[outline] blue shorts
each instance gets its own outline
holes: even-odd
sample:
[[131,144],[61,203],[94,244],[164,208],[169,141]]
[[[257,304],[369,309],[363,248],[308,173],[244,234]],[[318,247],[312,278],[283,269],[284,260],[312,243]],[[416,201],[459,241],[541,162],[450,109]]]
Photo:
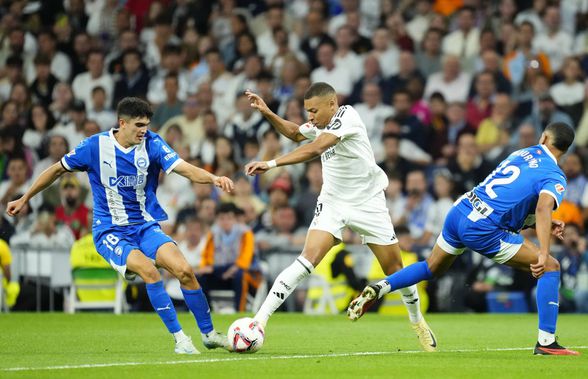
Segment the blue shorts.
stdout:
[[172,239],[163,232],[156,221],[146,223],[121,226],[115,226],[111,225],[103,227],[93,227],[93,234],[94,243],[99,254],[116,270],[123,275],[126,279],[131,280],[137,275],[126,270],[128,256],[132,250],[139,250],[155,263],[156,255],[158,248],[168,242],[176,243]]
[[471,220],[454,206],[451,209],[446,217],[442,231],[437,240],[437,244],[446,252],[453,255],[461,255],[466,247],[493,260],[498,263],[504,263],[511,259],[518,251],[523,243],[524,239],[520,234],[505,230],[499,228],[482,219],[475,222]]

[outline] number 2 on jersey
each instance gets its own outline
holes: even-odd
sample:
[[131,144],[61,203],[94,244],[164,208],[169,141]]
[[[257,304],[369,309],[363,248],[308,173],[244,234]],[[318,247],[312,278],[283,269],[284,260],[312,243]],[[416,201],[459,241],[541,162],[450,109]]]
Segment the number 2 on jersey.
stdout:
[[[513,182],[517,179],[520,174],[520,168],[516,166],[507,166],[511,162],[507,160],[503,162],[482,182],[480,186],[485,188],[485,192],[491,199],[495,199],[498,195],[496,193],[493,189],[494,186],[499,185],[504,185],[509,184]],[[500,178],[492,178],[498,173],[505,175],[511,175],[506,177]]]

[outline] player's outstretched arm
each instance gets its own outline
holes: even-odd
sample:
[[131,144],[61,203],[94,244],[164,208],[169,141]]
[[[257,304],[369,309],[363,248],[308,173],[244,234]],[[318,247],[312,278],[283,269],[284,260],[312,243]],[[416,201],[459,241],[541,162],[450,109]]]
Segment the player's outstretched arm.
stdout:
[[257,109],[270,123],[277,131],[293,141],[298,142],[308,139],[299,132],[299,125],[290,121],[288,121],[280,117],[272,111],[269,108],[261,97],[248,90],[245,93],[249,100],[252,108]]
[[7,205],[6,213],[10,216],[14,216],[17,215],[25,204],[38,193],[42,191],[50,185],[67,171],[62,165],[61,162],[56,162],[40,174],[39,176],[21,198],[10,202]]
[[254,175],[261,174],[272,168],[279,166],[285,166],[308,161],[317,158],[325,151],[338,143],[339,139],[337,136],[331,133],[323,133],[312,142],[297,148],[291,152],[271,161],[260,162],[258,161],[251,162],[245,165],[245,173],[248,175]]
[[207,171],[184,161],[181,161],[173,170],[173,171],[185,177],[193,182],[203,184],[212,184],[226,192],[231,192],[234,187],[232,180],[224,176],[220,177],[210,173]]
[[540,249],[538,262],[531,265],[531,271],[533,276],[537,278],[543,275],[545,268],[545,263],[549,255],[550,247],[550,242],[552,231],[552,212],[554,208],[555,201],[553,197],[547,193],[540,193],[535,212],[536,220],[535,227]]

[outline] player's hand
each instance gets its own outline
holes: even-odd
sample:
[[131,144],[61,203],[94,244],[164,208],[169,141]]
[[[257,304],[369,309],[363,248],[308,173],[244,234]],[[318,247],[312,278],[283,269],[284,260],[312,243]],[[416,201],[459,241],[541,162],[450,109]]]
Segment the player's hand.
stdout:
[[246,90],[245,93],[248,98],[250,102],[251,107],[258,110],[262,113],[266,113],[270,111],[269,107],[267,105],[261,97],[254,93],[249,90]]
[[22,209],[25,206],[26,202],[23,197],[19,198],[19,199],[12,201],[7,204],[6,213],[10,216],[16,216]]
[[226,192],[230,192],[234,189],[234,185],[233,181],[229,178],[224,176],[216,176],[213,180],[213,184],[217,187],[221,189]]
[[255,175],[262,174],[269,170],[270,168],[267,162],[260,162],[254,161],[256,162],[251,162],[246,165],[245,166],[245,172],[246,174],[251,176]]
[[540,253],[538,257],[538,259],[537,263],[533,264],[530,265],[532,276],[538,279],[544,274],[545,267],[545,263],[548,255]]
[[563,238],[563,233],[565,228],[565,224],[562,220],[552,220],[552,229],[551,231],[552,235],[563,241],[564,237]]

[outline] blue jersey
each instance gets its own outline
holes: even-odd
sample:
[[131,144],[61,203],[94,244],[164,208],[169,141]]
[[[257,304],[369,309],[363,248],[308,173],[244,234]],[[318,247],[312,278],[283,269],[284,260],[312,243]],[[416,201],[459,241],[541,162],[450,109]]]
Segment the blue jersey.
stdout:
[[160,170],[169,173],[182,161],[160,136],[148,130],[141,144],[125,148],[116,141],[113,129],[92,136],[84,140],[73,150],[62,158],[61,162],[65,169],[72,171],[87,171],[93,195],[94,226],[122,225],[128,225],[154,221],[167,220],[167,215],[157,201],[156,192]]
[[456,208],[470,220],[482,225],[487,224],[513,232],[518,232],[525,226],[535,225],[535,210],[540,193],[545,193],[553,197],[555,201],[555,209],[561,203],[566,187],[566,179],[553,154],[543,145],[536,145],[513,153],[507,158],[481,183],[471,191],[463,195],[461,199],[456,203]]

